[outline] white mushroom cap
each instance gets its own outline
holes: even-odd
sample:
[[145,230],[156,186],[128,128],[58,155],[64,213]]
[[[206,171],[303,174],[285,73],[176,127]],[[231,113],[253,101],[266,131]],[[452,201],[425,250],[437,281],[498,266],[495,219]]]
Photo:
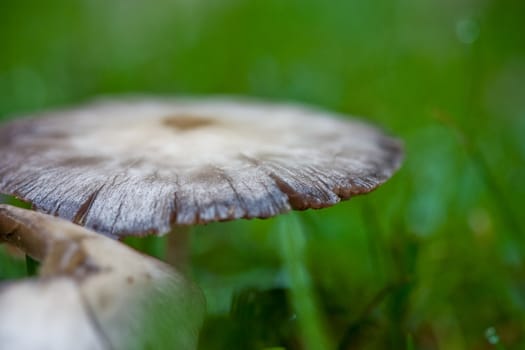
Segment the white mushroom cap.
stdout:
[[152,339],[159,334],[167,335],[166,341],[173,341],[174,348],[187,349],[195,348],[205,312],[205,304],[202,292],[180,273],[167,264],[135,251],[121,243],[61,219],[32,211],[0,204],[0,243],[6,242],[18,247],[29,255],[42,262],[38,277],[0,285],[0,348],[21,350],[38,349],[68,350],[73,349],[143,349],[151,346]]
[[168,232],[175,223],[185,225],[243,218],[266,218],[295,209],[321,208],[330,206],[357,194],[367,193],[386,181],[400,165],[402,154],[401,144],[375,128],[343,116],[297,106],[217,99],[205,100],[144,99],[127,99],[118,101],[104,101],[86,105],[81,108],[51,112],[34,118],[17,120],[0,128],[0,193],[16,196],[32,203],[37,210],[59,216],[110,236]]

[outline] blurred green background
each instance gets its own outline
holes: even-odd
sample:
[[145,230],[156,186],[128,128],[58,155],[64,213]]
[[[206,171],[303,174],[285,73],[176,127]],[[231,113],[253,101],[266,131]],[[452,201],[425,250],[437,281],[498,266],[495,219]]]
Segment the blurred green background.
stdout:
[[[406,147],[406,162],[394,178],[376,192],[321,211],[308,211],[271,220],[214,224],[194,229],[192,237],[192,275],[208,298],[208,317],[200,338],[200,349],[525,349],[525,247],[523,203],[525,192],[525,0],[332,1],[310,0],[143,0],[24,1],[2,0],[0,4],[0,119],[5,120],[21,114],[78,103],[97,96],[129,93],[203,95],[220,94],[249,95],[269,100],[294,101],[359,116],[404,139]],[[0,250],[0,279],[24,276],[24,261]]]

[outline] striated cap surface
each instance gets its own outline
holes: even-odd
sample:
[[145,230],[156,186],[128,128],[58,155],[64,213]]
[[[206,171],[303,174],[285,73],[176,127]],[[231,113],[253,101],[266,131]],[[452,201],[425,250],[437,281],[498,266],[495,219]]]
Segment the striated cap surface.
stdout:
[[113,237],[165,233],[176,224],[187,225],[245,218],[266,218],[295,209],[321,208],[333,205],[354,195],[370,192],[387,180],[400,165],[403,151],[399,141],[364,123],[343,116],[294,105],[264,103],[222,99],[143,99],[102,100],[73,109],[50,112],[14,121],[0,127],[0,193],[16,196],[31,203],[37,210],[61,217]]

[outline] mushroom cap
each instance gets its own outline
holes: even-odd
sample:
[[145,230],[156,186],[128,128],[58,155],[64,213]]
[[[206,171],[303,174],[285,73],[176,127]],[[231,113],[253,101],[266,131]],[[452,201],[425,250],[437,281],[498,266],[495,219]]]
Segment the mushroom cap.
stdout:
[[164,341],[178,349],[195,349],[205,310],[205,301],[202,292],[180,272],[165,263],[138,252],[117,241],[61,219],[28,210],[0,204],[0,243],[10,243],[41,262],[39,277],[6,283],[0,283],[0,343],[2,349],[140,349],[151,348],[152,338],[161,334],[167,337]]
[[12,195],[29,202],[38,210],[61,217],[112,237],[166,233],[175,225],[187,225],[245,218],[266,218],[295,209],[322,208],[333,205],[354,195],[370,192],[387,180],[400,165],[403,153],[401,143],[375,128],[344,116],[294,105],[223,99],[167,99],[128,99],[96,101],[78,108],[49,112],[30,118],[19,119],[0,127],[0,193]]

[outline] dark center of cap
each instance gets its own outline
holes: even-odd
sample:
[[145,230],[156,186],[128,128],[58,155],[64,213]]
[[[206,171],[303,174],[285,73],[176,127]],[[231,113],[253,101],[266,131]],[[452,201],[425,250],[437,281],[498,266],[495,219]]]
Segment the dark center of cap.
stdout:
[[166,126],[176,129],[180,131],[188,131],[205,127],[212,125],[217,124],[217,121],[210,118],[197,116],[193,115],[175,115],[164,118],[163,123]]

